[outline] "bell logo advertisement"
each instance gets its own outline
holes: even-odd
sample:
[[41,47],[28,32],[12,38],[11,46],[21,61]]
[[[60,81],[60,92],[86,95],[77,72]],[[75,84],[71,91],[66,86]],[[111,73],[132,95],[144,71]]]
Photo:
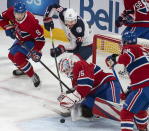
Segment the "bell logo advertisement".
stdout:
[[7,8],[12,7],[10,6],[14,6],[15,3],[19,1],[25,2],[26,4],[26,6],[27,10],[28,10],[34,14],[36,15],[40,15],[40,16],[44,15],[44,13],[47,7],[50,5],[57,3],[59,3],[59,0],[7,0]]
[[94,25],[99,29],[105,31],[107,31],[117,33],[119,32],[118,28],[115,25],[115,21],[119,14],[123,8],[123,6],[122,8],[123,3],[117,0],[80,0],[80,16],[86,19],[90,25]]

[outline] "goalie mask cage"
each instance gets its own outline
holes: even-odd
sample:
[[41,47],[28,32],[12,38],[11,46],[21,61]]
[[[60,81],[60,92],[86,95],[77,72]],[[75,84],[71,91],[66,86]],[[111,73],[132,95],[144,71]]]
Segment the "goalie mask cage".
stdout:
[[93,50],[92,54],[93,54],[92,62],[96,64],[97,63],[96,61],[98,56],[98,52],[110,53],[113,54],[113,53],[116,54],[120,54],[121,50],[120,52],[120,43],[121,43],[120,39],[113,38],[108,36],[97,34],[95,36],[94,34],[93,43],[93,47],[92,52]]

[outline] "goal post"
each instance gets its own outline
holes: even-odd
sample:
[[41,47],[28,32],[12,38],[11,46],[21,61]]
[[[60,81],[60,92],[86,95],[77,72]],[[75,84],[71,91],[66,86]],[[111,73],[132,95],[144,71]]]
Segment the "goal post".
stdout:
[[108,36],[97,34],[95,36],[94,34],[93,43],[93,47],[92,52],[93,50],[92,54],[93,54],[92,62],[96,64],[97,57],[98,57],[97,55],[98,51],[108,53],[120,54],[120,43],[121,43],[120,39],[114,38]]
[[[121,36],[119,35],[113,35],[107,34],[103,35],[99,34],[95,34],[93,38],[93,47],[92,52],[93,56],[92,58],[92,62],[96,64],[97,63],[97,59],[99,54],[98,53],[98,52],[102,53],[101,52],[105,53],[114,54],[120,54],[121,50]],[[138,38],[138,40],[137,44],[142,45],[147,51],[149,54],[149,40]]]

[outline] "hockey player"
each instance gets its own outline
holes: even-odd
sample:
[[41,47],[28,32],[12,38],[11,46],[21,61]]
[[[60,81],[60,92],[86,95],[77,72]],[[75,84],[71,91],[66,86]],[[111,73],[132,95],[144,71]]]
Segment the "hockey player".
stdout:
[[42,55],[41,53],[41,49],[43,48],[45,41],[43,34],[43,30],[41,26],[39,25],[38,21],[30,12],[26,10],[26,6],[25,3],[19,1],[15,3],[14,7],[11,7],[9,8],[0,15],[0,26],[6,30],[6,35],[9,36],[14,39],[16,38],[15,42],[14,43],[9,50],[8,58],[11,60],[18,69],[13,71],[13,75],[19,76],[25,73],[27,75],[31,78],[33,82],[35,87],[36,87],[40,84],[40,80],[38,75],[35,73],[31,64],[28,60],[30,58],[32,58],[33,61],[38,62],[40,59]]
[[92,63],[90,64],[83,60],[81,61],[76,60],[69,58],[62,58],[59,63],[59,68],[60,72],[65,73],[72,81],[72,85],[75,90],[73,93],[67,94],[62,94],[59,98],[60,106],[70,109],[75,106],[75,105],[81,101],[82,101],[80,107],[82,117],[89,118],[93,116],[92,108],[93,109],[95,98],[97,97],[110,101],[118,103],[120,102],[120,86],[118,82],[112,73],[106,73],[98,66]]
[[116,21],[116,25],[117,27],[121,27],[124,23],[125,26],[127,26],[123,32],[122,35],[126,32],[131,31],[135,33],[136,35],[136,37],[147,39],[149,39],[149,4],[148,0],[124,0],[124,6],[125,10],[123,11],[122,15],[118,17]]
[[82,59],[87,60],[92,53],[92,45],[91,47],[92,42],[88,24],[79,16],[77,14],[72,8],[63,8],[62,6],[55,4],[48,7],[45,13],[43,21],[44,21],[44,25],[45,29],[49,31],[54,28],[54,24],[52,18],[53,13],[55,12],[58,14],[59,18],[64,30],[67,37],[70,42],[69,44],[65,44],[65,45],[60,44],[59,46],[54,49],[52,49],[51,48],[50,53],[52,57],[58,56],[65,52],[73,53]]
[[148,96],[149,88],[149,57],[144,50],[142,46],[138,45],[137,44],[137,38],[135,34],[131,32],[126,32],[122,37],[122,41],[123,45],[122,52],[119,56],[115,55],[110,55],[112,56],[107,57],[106,62],[109,67],[111,67],[118,63],[118,64],[122,64],[126,67],[131,83],[129,87],[128,86],[129,92],[126,93],[127,95],[125,102],[121,111],[121,131],[133,131],[134,121],[139,131],[147,131],[148,119],[148,115],[147,110],[149,106],[149,94]]

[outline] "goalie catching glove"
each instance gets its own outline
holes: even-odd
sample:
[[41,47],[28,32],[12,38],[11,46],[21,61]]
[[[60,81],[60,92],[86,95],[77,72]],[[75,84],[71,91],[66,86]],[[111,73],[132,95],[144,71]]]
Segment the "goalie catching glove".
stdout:
[[58,47],[50,49],[50,55],[53,57],[57,57],[61,55],[61,54],[65,52],[65,47],[63,45],[59,45]]
[[58,98],[59,103],[60,101],[60,106],[64,108],[68,108],[68,109],[72,107],[73,107],[73,105],[79,102],[80,100],[81,102],[81,98],[82,99],[80,94],[76,91],[74,93],[66,94],[62,93]]
[[51,31],[49,30],[54,29],[54,25],[53,21],[51,17],[45,17],[43,20],[45,29],[48,31]]

